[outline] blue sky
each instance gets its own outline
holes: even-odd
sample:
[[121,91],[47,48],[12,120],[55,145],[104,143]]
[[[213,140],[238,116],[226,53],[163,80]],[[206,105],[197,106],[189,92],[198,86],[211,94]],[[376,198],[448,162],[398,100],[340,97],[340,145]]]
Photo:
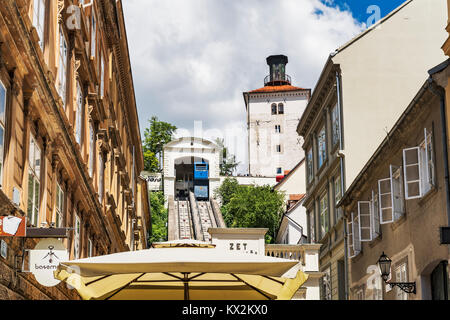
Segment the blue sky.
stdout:
[[324,3],[328,3],[332,2],[332,6],[337,6],[342,9],[346,9],[351,11],[354,18],[360,22],[365,22],[370,14],[367,13],[367,9],[372,5],[377,5],[380,9],[381,13],[381,17],[383,17],[402,4],[406,0],[331,0],[320,0]]
[[225,138],[225,143],[229,149],[242,163],[246,162],[247,135],[246,114],[242,93],[264,86],[264,78],[269,72],[266,59],[269,55],[282,54],[289,56],[287,72],[292,78],[294,86],[313,89],[328,57],[331,53],[367,28],[372,13],[367,13],[367,9],[374,5],[379,7],[380,19],[404,2],[400,0],[252,0],[239,1],[218,0],[127,0],[123,2],[138,111],[142,136],[150,118],[156,115],[160,120],[172,123],[182,130],[180,136],[194,135],[194,129],[201,122],[204,138]]

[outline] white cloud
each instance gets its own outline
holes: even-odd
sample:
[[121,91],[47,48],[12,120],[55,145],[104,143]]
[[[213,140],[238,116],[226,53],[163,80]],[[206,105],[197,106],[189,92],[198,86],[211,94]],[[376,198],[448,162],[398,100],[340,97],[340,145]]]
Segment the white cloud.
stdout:
[[364,26],[353,19],[350,12],[330,7],[317,0],[250,0],[240,1],[218,0],[124,0],[123,4],[137,100],[142,132],[147,125],[147,119],[154,115],[179,127],[193,130],[195,120],[202,120],[204,130],[216,128],[225,132],[226,128],[245,127],[246,117],[242,92],[248,91],[262,87],[264,77],[269,73],[265,60],[271,54],[286,54],[289,58],[287,73],[292,77],[293,85],[308,88],[313,88],[329,54],[360,32]]

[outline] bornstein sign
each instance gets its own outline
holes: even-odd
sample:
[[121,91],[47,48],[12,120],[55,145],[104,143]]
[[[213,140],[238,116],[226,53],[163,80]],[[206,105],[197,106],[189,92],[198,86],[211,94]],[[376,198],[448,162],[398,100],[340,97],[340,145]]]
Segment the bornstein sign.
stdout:
[[36,245],[35,249],[30,251],[30,272],[33,273],[37,281],[41,284],[47,287],[51,287],[56,285],[61,281],[54,278],[54,273],[61,261],[68,261],[68,253],[61,240],[53,239],[43,239]]

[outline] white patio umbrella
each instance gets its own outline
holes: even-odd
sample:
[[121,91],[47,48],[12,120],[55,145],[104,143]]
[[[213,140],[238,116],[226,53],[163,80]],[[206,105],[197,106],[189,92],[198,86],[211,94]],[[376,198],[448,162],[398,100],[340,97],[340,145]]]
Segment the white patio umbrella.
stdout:
[[265,256],[230,252],[218,250],[210,243],[166,243],[156,244],[155,247],[147,250],[119,253],[109,255],[71,261],[60,263],[54,277],[63,281],[75,288],[83,299],[114,300],[259,300],[276,299],[289,300],[307,279],[307,275],[300,271],[296,261]]

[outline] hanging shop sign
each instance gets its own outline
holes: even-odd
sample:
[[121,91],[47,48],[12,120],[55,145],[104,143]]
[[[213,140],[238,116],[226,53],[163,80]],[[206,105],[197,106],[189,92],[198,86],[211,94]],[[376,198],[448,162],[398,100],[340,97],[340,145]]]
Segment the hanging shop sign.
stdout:
[[54,273],[61,261],[67,261],[69,257],[68,253],[62,241],[55,239],[43,239],[36,245],[35,249],[29,251],[30,256],[29,263],[31,273],[33,273],[37,281],[41,284],[47,287],[51,287],[56,285],[61,281],[54,278]]
[[162,174],[160,173],[150,173],[149,175],[148,173],[147,179],[148,187],[149,191],[162,191],[163,189],[162,178]]
[[26,235],[26,217],[5,216],[1,216],[3,217],[0,217],[0,237],[10,236],[21,237],[25,237]]

